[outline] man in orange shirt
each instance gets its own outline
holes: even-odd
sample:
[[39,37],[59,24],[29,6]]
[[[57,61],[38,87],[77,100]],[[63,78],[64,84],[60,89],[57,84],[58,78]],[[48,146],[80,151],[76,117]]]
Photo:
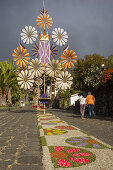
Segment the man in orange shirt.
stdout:
[[88,107],[89,113],[89,117],[90,119],[92,117],[92,113],[95,118],[95,115],[94,108],[95,102],[95,98],[92,94],[91,96],[91,92],[88,92],[88,94],[86,98],[86,103]]

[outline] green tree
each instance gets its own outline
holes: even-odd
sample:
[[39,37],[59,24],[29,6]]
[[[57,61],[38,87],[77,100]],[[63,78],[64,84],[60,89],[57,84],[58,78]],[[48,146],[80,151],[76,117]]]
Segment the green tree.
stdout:
[[[16,72],[16,67],[14,67],[13,62],[12,62],[8,60],[9,61],[0,62],[0,86],[2,94],[5,92],[7,92],[8,97],[8,101],[11,105],[12,102],[11,97],[11,92],[13,88],[13,91],[18,88],[17,77],[16,73],[15,70]],[[6,100],[5,98],[4,105],[6,105]],[[4,98],[4,95],[1,96]]]
[[[99,80],[100,74],[102,68],[102,64],[107,65],[108,61],[109,60],[102,56],[101,56],[98,54],[95,54],[91,55],[87,55],[83,58],[85,59],[79,59],[77,60],[77,64],[73,71],[72,72],[73,78],[74,76],[73,84],[72,86],[74,90],[88,90],[93,88],[94,87],[98,86],[100,82]],[[96,83],[93,83],[94,82]]]

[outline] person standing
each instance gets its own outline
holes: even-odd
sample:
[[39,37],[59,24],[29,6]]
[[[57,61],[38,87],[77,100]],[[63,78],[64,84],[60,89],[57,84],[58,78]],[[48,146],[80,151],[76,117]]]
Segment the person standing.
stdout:
[[93,117],[92,116],[92,114],[94,118],[95,116],[94,108],[95,102],[95,97],[90,93],[92,92],[88,92],[88,94],[86,98],[86,103],[88,107],[89,114],[89,118]]
[[81,118],[84,119],[85,110],[86,104],[86,98],[84,96],[80,96],[79,99],[80,104],[80,108]]

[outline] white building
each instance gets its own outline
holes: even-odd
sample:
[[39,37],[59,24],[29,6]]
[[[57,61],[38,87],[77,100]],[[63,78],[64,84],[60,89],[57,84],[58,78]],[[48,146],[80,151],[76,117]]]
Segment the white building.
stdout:
[[71,95],[70,100],[70,106],[76,105],[75,104],[75,102],[79,99],[78,92],[77,94]]

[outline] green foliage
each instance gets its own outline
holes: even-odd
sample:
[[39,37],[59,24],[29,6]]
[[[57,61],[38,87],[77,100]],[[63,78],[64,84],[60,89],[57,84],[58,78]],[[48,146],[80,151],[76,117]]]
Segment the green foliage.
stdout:
[[1,91],[6,91],[7,94],[8,91],[10,87],[11,89],[11,91],[13,100],[14,100],[18,101],[19,99],[19,95],[18,90],[19,92],[19,87],[18,85],[16,71],[16,67],[14,67],[13,62],[12,62],[10,60],[6,61],[0,62],[0,87]]
[[57,95],[57,98],[62,98],[66,99],[70,97],[71,95],[70,90],[65,90],[67,91],[62,92],[64,91],[59,91]]
[[108,69],[112,69],[113,67],[113,55],[112,55],[108,57],[108,64],[107,62]]
[[[104,57],[99,55],[100,54],[94,54],[92,55],[87,55],[83,58],[85,59],[79,59],[77,60],[77,64],[73,71],[71,73],[73,77],[73,83],[72,88],[75,90],[81,90],[79,91],[84,90],[82,91],[91,90],[93,88],[95,88],[100,85],[101,82],[100,81],[102,65],[103,64],[107,66],[108,64],[108,59]],[[111,63],[111,57],[109,60],[110,65],[109,63],[110,66]]]

